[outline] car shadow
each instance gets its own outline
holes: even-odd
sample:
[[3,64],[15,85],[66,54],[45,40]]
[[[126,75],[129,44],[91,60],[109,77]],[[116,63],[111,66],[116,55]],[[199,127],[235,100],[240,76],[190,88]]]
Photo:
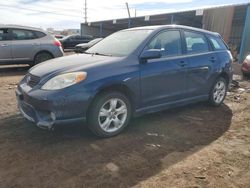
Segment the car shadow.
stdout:
[[[73,183],[76,187],[130,187],[157,174],[161,171],[182,160],[213,142],[223,135],[230,127],[232,116],[232,110],[225,104],[216,108],[208,106],[203,103],[196,104],[143,116],[132,120],[127,129],[121,134],[115,137],[107,139],[101,139],[92,135],[86,126],[79,125],[63,126],[54,132],[50,132],[39,129],[24,119],[19,115],[15,115],[0,120],[0,142],[1,150],[0,159],[2,163],[0,167],[6,171],[0,170],[3,185],[9,187],[16,185],[14,182],[23,182],[18,187],[25,187],[25,185],[36,186],[37,181],[42,185],[54,185],[54,187],[71,187]],[[17,177],[11,177],[11,170],[5,170],[14,168],[22,175]],[[30,181],[30,174],[35,174]]]
[[14,66],[10,65],[12,66],[0,66],[0,76],[10,76],[23,75],[29,70],[30,66],[26,65],[12,65]]

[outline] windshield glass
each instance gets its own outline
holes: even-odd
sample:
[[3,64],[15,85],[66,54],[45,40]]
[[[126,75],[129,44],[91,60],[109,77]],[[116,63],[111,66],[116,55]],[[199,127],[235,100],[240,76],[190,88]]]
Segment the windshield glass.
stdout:
[[99,54],[113,56],[127,56],[135,50],[140,44],[152,31],[153,30],[148,30],[144,29],[146,30],[133,30],[121,31],[113,34],[105,38],[101,41],[92,47],[88,50],[85,52],[88,53]]
[[91,45],[96,43],[100,41],[101,40],[103,40],[101,38],[97,38],[97,39],[92,40],[89,42],[87,43]]

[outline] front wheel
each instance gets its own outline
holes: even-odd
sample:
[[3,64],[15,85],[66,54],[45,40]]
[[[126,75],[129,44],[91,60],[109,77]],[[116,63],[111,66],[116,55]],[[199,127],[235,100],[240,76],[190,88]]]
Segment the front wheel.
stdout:
[[116,135],[120,133],[127,125],[128,124],[131,117],[131,105],[129,100],[126,96],[121,93],[117,92],[108,92],[110,93],[105,93],[96,97],[96,98],[92,105],[88,114],[88,125],[91,131],[96,135],[100,137],[111,137]]
[[222,77],[221,77],[217,79],[210,92],[209,99],[209,103],[214,106],[218,106],[222,104],[226,96],[227,88],[227,84],[226,80]]

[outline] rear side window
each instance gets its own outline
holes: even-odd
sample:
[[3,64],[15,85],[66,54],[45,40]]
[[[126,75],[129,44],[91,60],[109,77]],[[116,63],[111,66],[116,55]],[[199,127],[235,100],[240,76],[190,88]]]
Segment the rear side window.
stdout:
[[209,46],[206,39],[204,35],[199,33],[187,31],[184,31],[186,44],[186,49],[188,54],[202,53],[210,51],[209,50]]
[[33,31],[20,29],[13,29],[12,32],[13,40],[27,40],[36,39],[37,37]]
[[161,50],[162,54],[162,57],[165,57],[178,55],[182,54],[181,41],[181,39],[180,32],[176,30],[168,30],[170,31],[165,31],[159,34],[148,44],[146,48],[147,50],[152,49],[157,49]]
[[7,29],[0,29],[0,41],[3,41],[10,40],[9,34],[9,30]]
[[223,41],[219,37],[209,36],[208,37],[210,41],[211,41],[212,45],[215,50],[227,50],[227,48]]

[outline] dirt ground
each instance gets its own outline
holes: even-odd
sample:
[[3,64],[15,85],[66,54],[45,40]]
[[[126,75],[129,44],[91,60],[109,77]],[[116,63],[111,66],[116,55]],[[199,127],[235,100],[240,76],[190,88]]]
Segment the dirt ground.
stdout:
[[43,131],[23,118],[18,111],[14,93],[16,85],[29,68],[23,67],[17,67],[7,68],[0,68],[0,188],[65,188],[98,187],[150,187],[162,188],[169,187],[217,187],[221,188],[250,187],[250,80],[241,80],[240,76],[235,77],[239,82],[239,88],[234,88],[229,92],[224,105],[217,108],[211,107],[205,103],[201,103],[148,115],[133,120],[126,131],[116,137],[108,139],[100,139],[92,135],[85,126],[79,125],[63,126],[54,132]]

